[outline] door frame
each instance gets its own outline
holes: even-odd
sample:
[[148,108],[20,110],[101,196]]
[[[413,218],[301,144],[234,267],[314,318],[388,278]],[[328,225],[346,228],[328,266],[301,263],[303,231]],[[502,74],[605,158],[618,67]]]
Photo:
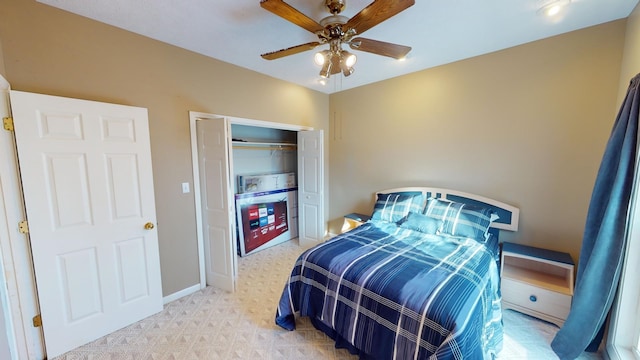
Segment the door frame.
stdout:
[[[0,206],[4,206],[4,218],[0,218],[0,246],[2,273],[0,277],[6,284],[6,296],[2,301],[6,319],[4,325],[6,329],[11,353],[13,359],[34,358],[45,358],[44,338],[41,329],[33,327],[32,317],[39,313],[39,309],[28,236],[19,232],[16,225],[26,218],[19,176],[14,134],[1,128],[0,145],[3,155],[0,165],[0,177],[2,181],[0,185]],[[4,117],[11,117],[9,97],[10,84],[0,74],[0,115]]]
[[198,248],[199,269],[200,279],[200,289],[206,288],[206,275],[204,249],[204,243],[201,196],[199,161],[198,145],[197,138],[196,121],[211,120],[226,118],[231,125],[242,125],[292,131],[305,131],[314,130],[312,127],[288,124],[243,118],[199,112],[189,111],[192,162],[193,174],[193,187],[195,202],[196,224],[196,232]]

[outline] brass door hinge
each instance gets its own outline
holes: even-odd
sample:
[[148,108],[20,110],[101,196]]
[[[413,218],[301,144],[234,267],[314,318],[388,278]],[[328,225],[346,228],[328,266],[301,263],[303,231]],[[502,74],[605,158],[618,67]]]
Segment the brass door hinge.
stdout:
[[42,319],[40,314],[37,315],[32,318],[33,323],[33,327],[41,327],[42,325]]
[[11,117],[4,117],[3,120],[3,125],[5,130],[10,131],[14,131],[14,127],[13,118]]
[[24,221],[20,221],[18,224],[18,228],[19,232],[23,234],[27,234],[29,232],[28,223],[25,219]]

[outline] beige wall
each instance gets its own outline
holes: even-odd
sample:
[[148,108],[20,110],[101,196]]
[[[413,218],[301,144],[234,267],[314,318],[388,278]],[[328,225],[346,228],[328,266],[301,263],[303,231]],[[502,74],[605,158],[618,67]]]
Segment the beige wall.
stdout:
[[627,19],[627,23],[623,57],[620,80],[620,84],[618,98],[618,106],[621,105],[628,88],[631,79],[640,72],[640,2]]
[[13,89],[32,92],[109,102],[144,107],[149,110],[151,140],[162,272],[163,292],[165,296],[199,283],[194,201],[194,193],[182,194],[180,183],[187,182],[193,183],[192,174],[188,114],[190,110],[306,126],[322,129],[328,129],[329,96],[187,51],[28,0],[3,0],[0,16],[0,38],[3,47],[5,74]]
[[2,42],[0,38],[0,75],[1,75],[6,78],[5,75],[6,73],[4,65],[4,60],[3,53]]
[[521,209],[520,232],[502,239],[570,252],[574,259],[578,259],[586,214],[595,177],[616,113],[616,104],[625,32],[625,19],[423,71],[390,80],[330,95],[331,127],[337,129],[330,138],[331,205],[330,218],[334,219],[353,211],[370,212],[373,204],[373,191],[402,186],[425,185],[450,188],[479,194],[515,205]]

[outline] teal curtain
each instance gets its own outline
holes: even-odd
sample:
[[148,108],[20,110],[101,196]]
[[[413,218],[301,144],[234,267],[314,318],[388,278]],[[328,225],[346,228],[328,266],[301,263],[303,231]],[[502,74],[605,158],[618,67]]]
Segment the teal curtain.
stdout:
[[557,333],[551,344],[553,351],[563,360],[576,358],[585,350],[596,351],[602,339],[604,325],[618,287],[626,244],[625,233],[627,225],[628,211],[631,199],[637,153],[638,127],[640,99],[640,73],[630,81],[627,94],[614,124],[596,179],[587,215],[577,273],[573,300],[569,315],[564,325]]

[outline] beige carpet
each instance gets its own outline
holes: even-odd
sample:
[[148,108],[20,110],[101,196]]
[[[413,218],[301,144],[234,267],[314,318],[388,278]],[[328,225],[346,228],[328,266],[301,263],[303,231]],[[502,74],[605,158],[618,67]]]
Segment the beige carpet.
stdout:
[[[345,350],[335,349],[333,341],[310,325],[306,318],[299,319],[296,331],[290,332],[282,329],[274,324],[275,308],[290,270],[301,250],[294,240],[239,259],[239,274],[238,291],[232,294],[210,287],[167,304],[162,312],[60,356],[56,360],[87,359],[272,359],[302,359],[307,360],[358,359]],[[504,348],[497,359],[558,359],[548,346],[558,328],[553,325],[513,311],[504,311],[505,335]],[[585,353],[579,359],[602,359],[602,355]]]

